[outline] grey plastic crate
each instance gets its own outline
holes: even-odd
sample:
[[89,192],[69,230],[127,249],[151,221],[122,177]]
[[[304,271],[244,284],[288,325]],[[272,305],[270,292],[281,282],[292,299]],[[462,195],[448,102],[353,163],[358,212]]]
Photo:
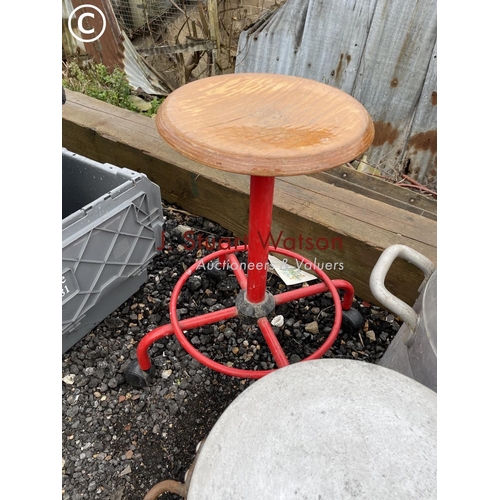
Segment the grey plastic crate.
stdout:
[[62,348],[63,354],[102,321],[140,288],[147,279],[147,267],[149,262],[163,247],[163,216],[160,189],[144,175],[128,169],[99,163],[62,148]]

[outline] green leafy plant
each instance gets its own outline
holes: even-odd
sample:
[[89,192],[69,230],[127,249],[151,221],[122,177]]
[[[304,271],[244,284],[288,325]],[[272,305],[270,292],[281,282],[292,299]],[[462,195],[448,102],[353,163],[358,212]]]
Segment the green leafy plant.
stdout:
[[89,96],[122,108],[128,109],[149,116],[155,115],[164,98],[159,99],[155,96],[150,102],[151,106],[146,110],[141,112],[131,100],[132,92],[127,80],[126,74],[117,67],[110,73],[106,67],[100,63],[89,63],[83,68],[79,66],[76,62],[70,62],[64,67],[63,74],[62,85],[66,88]]
[[151,104],[151,108],[147,111],[148,116],[153,116],[157,114],[158,109],[164,100],[165,98],[158,99],[157,97],[154,97],[150,103]]

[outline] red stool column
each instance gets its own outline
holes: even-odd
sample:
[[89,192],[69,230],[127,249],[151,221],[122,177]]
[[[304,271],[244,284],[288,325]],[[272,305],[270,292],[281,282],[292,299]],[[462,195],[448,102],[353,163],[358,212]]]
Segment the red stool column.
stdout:
[[274,177],[267,177],[251,176],[250,185],[249,233],[248,243],[247,300],[254,304],[263,302],[265,298],[268,262],[269,244],[271,237],[271,233],[273,202],[273,198],[275,179]]

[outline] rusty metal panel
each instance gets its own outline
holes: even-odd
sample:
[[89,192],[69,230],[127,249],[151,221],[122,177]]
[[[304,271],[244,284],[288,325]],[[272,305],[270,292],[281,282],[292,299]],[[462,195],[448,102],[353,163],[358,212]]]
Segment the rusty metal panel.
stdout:
[[[101,10],[106,18],[106,28],[100,38],[92,42],[84,42],[86,52],[95,62],[104,64],[111,72],[116,67],[124,71],[124,53],[123,36],[114,15],[113,10],[108,0],[72,0],[72,3],[75,8],[85,5],[93,5]],[[92,27],[99,33],[103,23],[100,16],[95,16]],[[83,6],[82,11],[85,12],[94,13],[91,9]],[[83,25],[87,24],[87,19],[84,19]]]
[[417,181],[433,190],[437,190],[437,47],[435,46],[428,70],[419,102],[417,106],[414,118],[408,140],[406,151],[406,158],[410,176],[416,179]]
[[371,21],[377,0],[359,2],[352,0],[289,0],[281,8],[277,10],[266,20],[243,32],[239,40],[237,60],[235,72],[259,72],[288,74],[313,79],[334,86],[350,93],[353,87],[364,49]]
[[368,161],[371,166],[377,166],[389,174],[409,173],[405,159],[405,149],[412,126],[413,118],[421,95],[436,41],[437,21],[436,0],[378,0],[365,49],[352,94],[356,98],[363,103],[372,116],[375,123],[376,132],[375,139],[368,155]]
[[435,91],[435,51],[437,24],[436,0],[368,0],[364,2],[353,0],[289,0],[266,18],[260,20],[240,35],[235,72],[263,72],[289,74],[314,79],[342,89],[357,98],[371,114],[376,126],[375,140],[367,154],[370,165],[377,167],[389,175],[409,174],[421,181],[432,182],[436,175],[434,141],[429,139],[436,130],[435,106],[426,106]]

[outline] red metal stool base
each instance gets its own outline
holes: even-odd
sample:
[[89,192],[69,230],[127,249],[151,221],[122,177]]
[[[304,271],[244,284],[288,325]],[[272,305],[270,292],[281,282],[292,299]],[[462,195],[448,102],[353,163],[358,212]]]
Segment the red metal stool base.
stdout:
[[[152,367],[148,349],[153,343],[164,337],[175,334],[180,344],[191,356],[204,365],[214,370],[227,375],[240,378],[259,379],[275,370],[248,370],[229,367],[210,359],[195,348],[184,335],[184,331],[238,317],[238,308],[234,306],[195,317],[182,320],[177,320],[177,302],[182,288],[188,279],[205,264],[216,259],[223,263],[224,267],[233,271],[242,290],[246,290],[247,284],[246,275],[234,253],[247,251],[245,244],[237,247],[224,248],[206,256],[196,262],[184,272],[174,288],[170,302],[170,324],[159,327],[145,335],[137,347],[138,368],[147,373]],[[326,292],[331,293],[336,312],[332,328],[326,340],[314,353],[306,357],[302,361],[317,359],[323,356],[336,340],[342,323],[342,317],[341,310],[348,311],[351,307],[354,295],[353,287],[349,282],[342,280],[332,280],[311,261],[289,250],[275,247],[269,247],[271,252],[303,261],[317,274],[322,283],[317,284],[273,295],[275,305],[280,305],[291,301]],[[257,324],[279,368],[290,364],[279,342],[266,315],[255,319]],[[337,289],[344,290],[344,295],[341,302]],[[137,383],[127,380],[134,385],[143,386],[147,383]]]
[[[322,346],[301,361],[320,358],[333,345],[344,319],[340,309],[350,310],[353,297],[352,285],[342,280],[332,280],[312,262],[289,250],[268,247],[272,224],[273,196],[276,177],[310,174],[339,166],[357,157],[368,149],[374,137],[374,126],[368,113],[361,104],[348,94],[332,87],[312,80],[286,75],[245,74],[217,75],[183,85],[169,96],[158,110],[156,123],[159,134],[176,151],[190,159],[213,168],[237,174],[250,175],[248,230],[248,246],[221,249],[195,263],[183,274],[174,288],[170,303],[170,325],[163,326],[147,334],[140,342],[137,351],[139,376],[152,368],[147,349],[155,341],[167,335],[175,334],[182,347],[193,357],[205,366],[230,376],[257,379],[273,370],[246,370],[233,368],[214,361],[197,350],[185,337],[184,331],[236,317],[243,321],[253,319],[258,326],[279,369],[290,364],[269,321],[273,313],[273,300],[276,305],[325,292],[331,292],[336,312],[331,331]],[[243,292],[232,307],[184,320],[177,320],[177,303],[182,287],[199,266],[218,258],[232,269]],[[268,251],[301,260],[318,276],[322,283],[271,296],[266,292]],[[248,251],[247,275],[242,269],[234,252]],[[342,304],[336,288],[345,290]]]

